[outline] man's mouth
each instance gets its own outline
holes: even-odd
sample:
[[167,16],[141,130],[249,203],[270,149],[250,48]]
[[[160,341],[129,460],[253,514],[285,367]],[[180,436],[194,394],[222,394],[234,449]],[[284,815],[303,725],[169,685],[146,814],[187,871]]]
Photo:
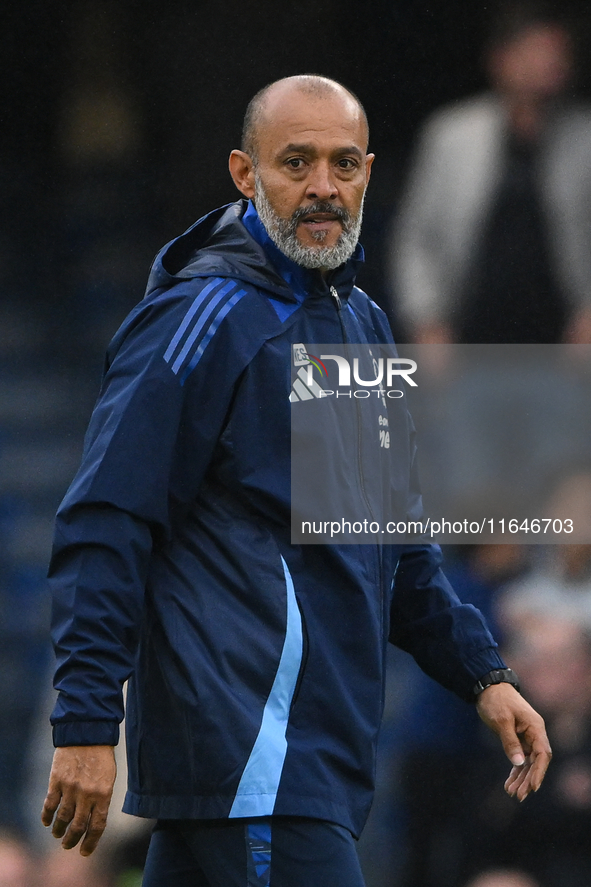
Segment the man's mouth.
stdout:
[[319,244],[324,244],[327,239],[337,238],[348,231],[349,215],[345,209],[322,201],[298,209],[292,216],[293,233],[296,234],[298,227],[301,232],[306,231],[313,241]]
[[342,224],[338,215],[333,213],[316,213],[304,216],[303,216],[299,222],[315,230],[330,229],[334,223]]

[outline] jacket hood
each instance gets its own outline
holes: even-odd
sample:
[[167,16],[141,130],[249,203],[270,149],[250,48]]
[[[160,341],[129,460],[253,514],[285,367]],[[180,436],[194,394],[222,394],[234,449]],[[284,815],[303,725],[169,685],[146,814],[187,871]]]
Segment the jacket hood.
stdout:
[[[202,218],[181,235],[164,246],[156,256],[148,280],[146,296],[157,289],[169,287],[180,281],[201,277],[222,276],[246,282],[290,301],[295,301],[294,290],[300,288],[309,295],[327,295],[330,286],[335,286],[341,298],[347,298],[354,283],[357,267],[363,260],[363,249],[358,245],[352,258],[324,278],[319,271],[302,268],[282,254],[265,234],[265,245],[256,240],[241,220],[250,204],[245,200],[240,200],[215,210]],[[300,283],[294,287],[294,279]]]

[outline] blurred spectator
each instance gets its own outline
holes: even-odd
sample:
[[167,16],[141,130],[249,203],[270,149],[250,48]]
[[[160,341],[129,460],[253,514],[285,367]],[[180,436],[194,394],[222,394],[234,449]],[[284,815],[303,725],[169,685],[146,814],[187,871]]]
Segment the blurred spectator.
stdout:
[[478,875],[465,886],[467,887],[539,887],[539,883],[525,872],[514,869],[496,869],[494,870],[489,870]]
[[[496,602],[510,599],[510,589],[499,596],[500,583],[523,564],[519,557],[542,553],[541,562],[530,571],[531,609],[519,612],[519,618],[509,619],[502,607],[503,629],[496,633],[505,637],[505,657],[518,672],[525,697],[544,715],[555,756],[542,791],[521,805],[508,797],[502,788],[507,772],[506,758],[494,748],[484,748],[491,742],[472,711],[453,715],[458,728],[454,734],[444,707],[447,700],[437,698],[435,688],[418,683],[412,697],[422,709],[422,718],[408,718],[409,742],[402,773],[408,820],[408,862],[403,887],[456,887],[473,878],[465,887],[588,887],[591,883],[591,634],[591,621],[585,629],[579,614],[557,595],[536,607],[535,587],[541,589],[542,598],[550,576],[560,585],[581,582],[591,572],[591,546],[556,546],[549,552],[515,546],[480,546],[471,548],[464,563],[448,571],[463,598],[477,602],[495,625]],[[420,721],[431,726],[431,736],[417,728]],[[545,558],[552,553],[551,568]],[[525,581],[512,587],[526,587]]]
[[34,863],[33,857],[25,843],[6,832],[0,832],[0,887],[33,887]]
[[101,854],[88,858],[83,857],[76,851],[67,851],[58,846],[48,854],[42,867],[39,880],[40,887],[111,887],[110,878],[105,873],[108,869]]
[[571,521],[574,528],[571,538],[577,540],[576,544],[551,545],[540,549],[541,556],[530,571],[519,581],[509,585],[496,603],[496,618],[500,626],[509,633],[517,631],[538,615],[553,616],[557,614],[578,623],[591,633],[591,544],[580,544],[588,539],[591,522],[591,471],[587,468],[570,470],[556,485],[542,510],[545,517],[551,517],[564,523]]
[[536,617],[521,625],[512,640],[507,655],[519,674],[524,694],[545,717],[554,756],[543,790],[523,804],[517,804],[502,791],[501,782],[506,763],[499,757],[487,757],[487,770],[458,771],[457,790],[463,801],[462,843],[466,878],[487,867],[517,866],[532,873],[543,887],[588,887],[591,882],[591,682],[591,636],[577,624],[564,618],[558,608],[554,614]]
[[[546,499],[544,516],[563,521],[573,521],[573,534],[568,541],[575,542],[583,542],[589,540],[589,527],[591,527],[591,471],[588,467],[577,466],[575,459],[567,459],[563,464],[567,469],[566,474],[559,479],[555,487]],[[583,420],[587,425],[581,425],[581,432],[586,431],[586,441],[590,439],[590,429],[588,424],[591,412],[589,403],[580,402],[580,410]],[[582,349],[572,349],[577,358]],[[569,386],[569,393],[575,387],[571,379]]]
[[591,633],[591,545],[587,544],[549,546],[541,563],[521,581],[509,587],[499,601],[498,617],[505,630],[514,631],[524,628],[537,616],[553,617],[557,614],[578,623]]
[[591,342],[591,108],[571,101],[567,94],[575,72],[572,31],[560,12],[540,3],[516,0],[499,9],[484,62],[492,91],[439,110],[427,123],[421,136],[406,196],[403,202],[391,254],[394,295],[411,339],[421,342],[464,342],[549,343],[561,340]]
[[[457,887],[464,868],[463,822],[467,802],[462,791],[463,772],[478,772],[491,753],[474,706],[467,705],[431,680],[413,662],[405,679],[407,703],[399,718],[401,724],[396,746],[401,756],[400,772],[394,775],[402,781],[402,803],[406,821],[405,846],[407,850],[406,869],[402,882],[405,887]],[[446,567],[446,574],[462,601],[474,604],[484,615],[495,637],[500,636],[495,620],[495,602],[503,587],[526,569],[531,553],[527,546],[483,544],[459,548],[461,556]],[[501,787],[505,778],[495,770],[495,777]]]

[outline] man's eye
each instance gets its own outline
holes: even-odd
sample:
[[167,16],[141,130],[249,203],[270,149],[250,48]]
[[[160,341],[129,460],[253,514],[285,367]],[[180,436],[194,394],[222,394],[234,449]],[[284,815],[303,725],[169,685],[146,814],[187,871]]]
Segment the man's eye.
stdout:
[[293,169],[302,169],[304,161],[300,158],[290,158],[286,161],[288,166]]
[[342,158],[338,161],[338,165],[340,168],[349,170],[355,168],[357,163],[350,158]]

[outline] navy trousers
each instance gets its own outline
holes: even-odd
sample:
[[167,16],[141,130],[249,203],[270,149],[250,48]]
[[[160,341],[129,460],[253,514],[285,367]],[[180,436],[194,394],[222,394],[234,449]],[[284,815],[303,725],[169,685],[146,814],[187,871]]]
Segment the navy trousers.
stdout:
[[250,819],[220,820],[162,820],[156,824],[151,840],[144,872],[143,887],[365,887],[357,855],[354,838],[348,830],[333,823],[301,817],[263,817]]

